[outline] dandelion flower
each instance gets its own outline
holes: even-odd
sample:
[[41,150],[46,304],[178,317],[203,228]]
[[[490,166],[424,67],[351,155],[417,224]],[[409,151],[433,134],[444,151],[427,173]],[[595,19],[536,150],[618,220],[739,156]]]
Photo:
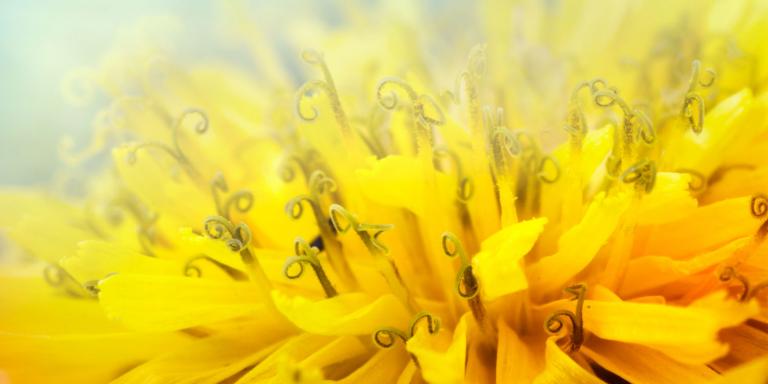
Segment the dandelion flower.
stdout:
[[[247,20],[248,13],[229,3],[233,37],[247,43],[261,69],[255,74],[233,65],[180,61],[145,39],[133,50],[123,46],[80,77],[112,100],[97,117],[94,144],[81,154],[67,153],[71,176],[86,192],[75,196],[5,188],[0,195],[4,229],[17,248],[8,248],[0,277],[0,370],[10,382],[217,383],[600,383],[764,382],[768,374],[768,252],[764,241],[768,231],[768,46],[768,3],[757,1],[677,3],[487,1],[466,15],[405,5],[395,9],[384,4],[340,9],[346,22],[323,29],[306,24],[286,37],[302,65],[286,65],[285,47],[276,47]],[[462,35],[467,17],[482,21],[478,36]],[[102,164],[98,170],[82,165],[85,160]],[[317,49],[297,50],[311,41]]]

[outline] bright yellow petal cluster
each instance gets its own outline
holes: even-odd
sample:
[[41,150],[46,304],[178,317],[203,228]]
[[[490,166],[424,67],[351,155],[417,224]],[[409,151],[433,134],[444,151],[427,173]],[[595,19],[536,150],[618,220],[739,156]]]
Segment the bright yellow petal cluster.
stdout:
[[23,383],[593,383],[765,383],[768,370],[768,104],[768,1],[679,1],[486,1],[455,10],[403,2],[338,6],[338,21],[323,27],[318,18],[298,11],[276,43],[250,19],[246,4],[230,2],[222,6],[230,38],[252,54],[258,69],[230,64],[183,61],[144,38],[113,51],[100,65],[77,73],[110,100],[99,114],[93,144],[81,153],[64,153],[69,175],[85,192],[80,194],[8,188],[0,189],[0,225],[9,241],[0,262],[0,382]]

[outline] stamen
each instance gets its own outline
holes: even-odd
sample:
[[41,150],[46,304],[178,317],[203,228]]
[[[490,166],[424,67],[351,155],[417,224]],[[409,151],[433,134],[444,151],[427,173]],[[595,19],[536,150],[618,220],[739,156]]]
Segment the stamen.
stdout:
[[453,151],[444,147],[442,148],[433,148],[433,154],[435,158],[444,158],[450,160],[453,169],[455,169],[457,176],[457,185],[456,196],[458,201],[462,203],[467,203],[474,193],[474,187],[472,179],[468,176],[464,176],[460,157]]
[[714,84],[716,77],[716,72],[712,69],[707,69],[708,79],[703,81],[700,78],[700,70],[701,64],[699,60],[694,60],[692,64],[692,71],[687,92],[686,92],[681,112],[681,117],[688,122],[688,124],[695,134],[701,133],[703,129],[703,122],[706,108],[702,96],[696,90],[697,87],[707,88]]
[[121,191],[118,197],[111,201],[112,215],[111,219],[115,225],[119,224],[121,218],[119,212],[113,210],[123,210],[132,215],[137,224],[136,232],[138,241],[145,254],[149,256],[154,256],[153,247],[155,239],[154,223],[158,220],[158,215],[152,212],[146,207],[141,202],[136,196],[126,191]]
[[206,234],[209,238],[225,241],[230,250],[234,252],[240,252],[246,250],[252,239],[252,235],[250,230],[246,224],[242,223],[236,226],[226,218],[219,216],[209,216],[204,222],[203,227]]
[[691,176],[691,180],[689,182],[689,188],[691,192],[698,193],[702,192],[706,189],[708,184],[706,176],[700,172],[696,170],[692,169],[679,169],[675,172],[681,173],[685,173]]
[[625,183],[634,183],[636,190],[650,193],[655,184],[656,174],[656,167],[654,162],[647,160],[641,160],[625,170],[621,177],[621,181]]
[[[395,90],[390,90],[385,96],[384,92],[385,88],[398,88],[405,92],[412,105],[415,120],[425,126],[437,125],[441,125],[445,123],[445,116],[437,101],[432,96],[424,94],[419,95],[415,91],[408,83],[401,79],[392,77],[388,77],[380,81],[377,87],[377,99],[382,107],[389,110],[395,109],[399,103],[399,99]],[[428,116],[425,108],[428,104],[433,111],[437,112],[437,116]]]
[[391,327],[384,327],[375,331],[373,335],[373,340],[375,344],[381,348],[385,349],[390,348],[394,346],[398,338],[404,343],[408,342],[408,337],[405,333],[398,329]]
[[[297,238],[294,243],[295,256],[289,257],[283,267],[283,274],[290,279],[295,279],[300,277],[304,271],[304,264],[309,264],[314,271],[327,297],[329,298],[339,295],[331,283],[326,274],[319,260],[318,255],[320,251],[316,248],[311,246],[301,238]],[[295,266],[298,268],[293,268]]]
[[583,107],[579,95],[580,90],[588,88],[593,96],[599,90],[607,87],[607,82],[603,79],[597,78],[590,81],[579,83],[572,92],[569,104],[569,109],[564,130],[569,134],[576,145],[580,146],[581,142],[588,132],[588,125],[583,111]]
[[[651,121],[645,113],[638,108],[630,107],[623,98],[619,95],[617,89],[610,87],[593,92],[593,99],[596,105],[607,108],[616,105],[620,108],[623,114],[623,143],[625,156],[631,154],[633,145],[636,140],[636,136],[643,140],[647,144],[652,144],[656,138],[655,130]],[[619,144],[615,142],[615,147]],[[614,167],[615,163],[610,165]]]
[[318,116],[318,111],[316,107],[311,107],[312,115],[306,115],[303,113],[302,104],[303,99],[311,92],[323,92],[328,96],[336,120],[339,126],[343,139],[349,142],[352,137],[352,132],[350,124],[343,109],[333,78],[322,54],[313,50],[306,50],[302,52],[301,56],[304,61],[321,69],[324,79],[323,81],[317,80],[309,81],[300,87],[297,93],[296,102],[296,109],[298,117],[303,120],[309,122],[314,121]]
[[764,239],[768,233],[768,196],[761,194],[759,194],[752,197],[751,202],[751,213],[754,217],[759,218],[765,218],[765,221],[758,230],[756,235],[758,239]]
[[184,266],[184,275],[190,277],[202,277],[202,271],[199,267],[194,265],[197,261],[204,260],[209,262],[220,269],[235,281],[243,281],[248,280],[248,276],[246,274],[239,270],[223,263],[207,255],[198,255],[187,260]]
[[[559,164],[555,158],[549,155],[544,155],[541,159],[539,163],[537,174],[538,179],[543,182],[550,184],[554,183],[558,181],[561,173],[561,170]],[[547,172],[548,168],[554,171],[549,174]],[[547,164],[550,164],[550,167],[547,167]]]
[[522,150],[522,146],[515,135],[508,129],[504,127],[499,127],[494,130],[492,135],[495,146],[500,150],[504,150],[508,155],[513,156],[517,156],[521,154]]
[[252,208],[254,201],[254,196],[249,190],[240,190],[230,195],[224,203],[221,202],[220,192],[223,193],[228,193],[228,186],[222,172],[218,172],[210,182],[211,191],[218,214],[227,219],[231,218],[230,213],[233,207],[240,213],[246,213]]
[[[226,218],[219,216],[210,216],[203,222],[203,229],[205,234],[210,238],[224,241],[228,248],[233,252],[238,252],[243,263],[247,266],[250,279],[260,285],[261,294],[268,296],[271,289],[271,284],[256,258],[254,256],[250,248],[253,237],[249,228],[245,223],[241,223],[236,226]],[[264,299],[271,303],[269,299]]]
[[382,233],[393,228],[393,225],[385,224],[374,224],[362,223],[358,221],[357,217],[338,204],[332,204],[330,208],[330,220],[337,233],[346,233],[351,229],[355,231],[358,236],[373,257],[379,270],[382,274],[393,292],[401,301],[406,307],[413,310],[416,306],[407,289],[402,281],[399,273],[394,263],[387,255],[389,250],[378,238]]
[[438,332],[440,328],[440,320],[427,311],[421,311],[415,315],[410,324],[408,333],[393,327],[383,327],[375,331],[373,335],[374,342],[381,348],[392,348],[398,338],[405,343],[415,335],[418,325],[423,319],[427,319],[427,329],[430,335]]
[[413,337],[421,320],[426,319],[427,323],[427,329],[429,334],[434,334],[438,332],[440,328],[440,322],[439,318],[433,317],[433,315],[426,311],[421,311],[415,315],[411,322],[409,329],[410,329],[410,336]]
[[305,178],[309,175],[307,166],[305,164],[304,160],[297,155],[293,154],[285,157],[281,162],[279,168],[280,176],[282,180],[286,182],[290,182],[294,180],[296,176],[296,168],[298,168],[304,176]]
[[703,123],[705,111],[705,106],[703,98],[698,93],[693,93],[686,95],[681,115],[685,119],[686,119],[690,127],[695,134],[701,133],[703,129]]
[[575,312],[566,310],[559,310],[550,315],[545,322],[545,327],[546,331],[552,334],[557,334],[565,326],[564,321],[560,318],[566,317],[570,320],[572,328],[571,339],[570,337],[571,344],[570,351],[575,352],[579,350],[583,340],[583,319],[582,315],[583,305],[587,288],[585,284],[577,284],[564,289],[564,291],[575,296],[571,299],[577,301]]
[[478,295],[479,289],[477,280],[473,273],[471,264],[461,243],[457,236],[449,231],[442,234],[442,246],[444,254],[450,257],[460,256],[461,266],[456,278],[455,287],[457,292],[462,298],[471,299]]
[[43,276],[45,280],[50,286],[61,290],[68,295],[75,298],[92,298],[93,294],[85,286],[81,286],[68,272],[59,265],[49,264],[43,269]]
[[739,282],[742,286],[742,291],[738,298],[739,302],[745,302],[749,300],[751,296],[749,280],[744,276],[738,272],[737,272],[735,268],[731,266],[727,266],[722,269],[718,277],[721,282],[729,282],[735,280]]
[[179,142],[179,137],[180,129],[186,119],[194,115],[199,116],[200,120],[194,127],[195,132],[199,134],[205,133],[209,127],[209,120],[207,115],[203,110],[196,108],[191,108],[184,111],[172,128],[172,147],[163,143],[155,142],[151,142],[141,143],[134,146],[126,153],[126,162],[133,165],[137,160],[137,151],[141,149],[150,148],[158,149],[172,157],[190,176],[197,176],[198,172],[194,168],[182,149]]

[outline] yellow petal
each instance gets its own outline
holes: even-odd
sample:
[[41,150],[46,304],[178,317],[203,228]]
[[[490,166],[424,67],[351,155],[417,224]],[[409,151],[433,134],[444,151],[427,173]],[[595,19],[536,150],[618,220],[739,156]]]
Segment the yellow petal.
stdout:
[[147,334],[125,333],[104,334],[40,335],[25,335],[0,332],[0,372],[5,371],[9,376],[11,383],[102,383],[109,382],[130,367],[167,350],[181,347],[185,342],[185,336],[180,334]]
[[201,339],[182,348],[166,353],[136,367],[113,382],[114,384],[188,382],[213,384],[221,382],[264,359],[284,343],[283,338],[289,334],[290,329],[270,319],[263,319],[258,323],[246,323],[239,327],[230,329],[225,332]]
[[[403,207],[420,216],[426,214],[426,207],[428,203],[444,206],[451,206],[451,200],[435,202],[429,202],[436,197],[427,195],[427,184],[424,178],[420,161],[415,157],[391,155],[378,160],[371,159],[372,169],[359,169],[356,174],[359,185],[363,194],[373,201],[386,206]],[[450,178],[442,173],[437,173],[438,190],[452,190]]]
[[766,379],[768,376],[768,357],[762,357],[741,366],[735,368],[725,373],[720,377],[709,382],[713,384],[731,384],[735,383],[742,384],[764,384]]
[[551,337],[546,340],[545,359],[545,365],[544,369],[535,379],[532,383],[539,384],[556,384],[567,383],[590,384],[598,384],[603,382],[576,362],[557,345],[556,341],[556,337]]
[[[747,323],[731,328],[725,330],[721,332],[722,340],[728,343],[730,347],[728,355],[712,363],[711,366],[715,369],[720,372],[726,371],[760,357],[765,356],[768,352],[768,334],[759,322],[748,321]],[[758,324],[761,328],[753,327]]]
[[696,383],[717,377],[717,373],[705,365],[688,365],[680,363],[652,349],[633,344],[606,341],[596,338],[591,338],[586,345],[581,347],[581,351],[601,366],[618,375],[624,379],[634,383],[667,383],[671,384],[682,383]]
[[695,209],[683,218],[665,224],[638,227],[637,232],[643,237],[647,236],[647,241],[639,242],[634,252],[637,255],[662,255],[674,258],[679,258],[692,254],[711,250],[715,247],[745,236],[750,236],[755,233],[762,222],[751,217],[750,206],[750,197],[741,197],[721,201]]
[[615,230],[623,214],[627,209],[631,200],[629,195],[622,195],[607,197],[601,193],[594,198],[581,222],[566,232],[559,240],[557,253],[543,258],[529,268],[527,272],[532,291],[542,294],[558,290],[574,276],[586,267]]
[[473,272],[477,275],[482,291],[483,298],[487,300],[493,300],[499,297],[526,289],[528,285],[524,271],[521,263],[524,256],[531,250],[542,231],[547,221],[545,218],[539,218],[513,224],[499,231],[483,242],[481,251],[472,260]]
[[634,259],[629,262],[619,293],[626,297],[632,297],[662,286],[691,275],[704,271],[709,268],[725,261],[737,251],[750,242],[751,238],[736,240],[711,252],[704,253],[687,260],[681,260],[660,256],[647,256]]
[[184,271],[181,263],[147,256],[131,249],[117,244],[96,240],[79,242],[77,254],[63,259],[59,264],[81,283],[102,279],[113,273],[137,273],[151,275],[182,275]]
[[98,286],[100,302],[108,316],[134,329],[151,331],[184,329],[193,326],[216,322],[243,316],[263,314],[265,303],[257,285],[242,282],[222,281],[185,277],[120,274],[111,276],[99,282]]
[[684,173],[658,172],[656,176],[654,187],[651,193],[643,197],[637,211],[638,218],[637,225],[643,225],[658,224],[684,218],[697,207],[697,200],[691,196],[689,183],[691,182],[691,176]]
[[459,322],[453,332],[453,336],[447,348],[441,348],[436,339],[440,335],[432,335],[425,329],[419,329],[413,337],[407,341],[406,349],[416,357],[422,372],[422,376],[427,382],[439,384],[462,383],[464,379],[467,344],[467,332],[466,315]]
[[500,383],[517,383],[532,382],[535,377],[540,373],[544,366],[543,355],[544,350],[536,350],[534,346],[537,343],[528,343],[519,337],[516,332],[509,327],[503,319],[498,320],[498,344],[496,368],[496,380]]
[[733,300],[726,299],[725,292],[718,292],[692,303],[689,307],[614,301],[609,302],[589,300],[585,301],[583,315],[585,328],[603,339],[640,344],[658,350],[673,359],[682,363],[695,364],[707,363],[727,353],[728,347],[718,340],[718,333],[721,329],[734,326],[757,314],[759,309],[756,303],[743,304]]
[[271,294],[275,304],[281,313],[298,327],[308,332],[324,335],[351,335],[372,334],[378,327],[385,326],[404,327],[409,321],[410,317],[407,311],[393,295],[384,295],[377,298],[373,298],[363,293],[346,293],[328,299],[313,301],[300,296],[291,297],[280,291],[274,290]]

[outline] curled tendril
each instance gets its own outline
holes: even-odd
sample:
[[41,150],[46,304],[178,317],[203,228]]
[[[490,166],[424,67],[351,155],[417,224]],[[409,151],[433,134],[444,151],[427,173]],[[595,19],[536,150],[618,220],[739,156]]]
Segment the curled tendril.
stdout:
[[637,108],[630,107],[623,98],[619,96],[618,91],[614,88],[605,88],[593,93],[593,99],[596,105],[607,108],[617,104],[624,114],[624,121],[625,139],[629,142],[634,141],[635,134],[647,144],[652,144],[656,138],[656,134],[651,120],[644,112]]
[[691,179],[688,184],[691,192],[699,193],[704,191],[707,187],[707,177],[699,171],[692,169],[678,169],[677,172],[680,173],[684,173],[690,175]]
[[404,343],[414,336],[418,326],[425,318],[427,322],[427,329],[430,334],[434,334],[440,330],[440,320],[427,311],[421,311],[415,315],[410,324],[408,333],[393,327],[382,327],[375,331],[373,335],[373,340],[375,344],[381,348],[390,348],[394,346],[398,338]]
[[324,58],[323,54],[321,52],[311,49],[306,49],[301,52],[301,58],[306,62],[312,65],[325,65]]
[[248,276],[244,272],[225,264],[207,255],[199,255],[186,260],[183,271],[185,276],[192,277],[202,277],[202,271],[199,266],[193,265],[197,262],[203,260],[207,261],[220,269],[235,281],[243,281],[248,280]]
[[707,88],[713,85],[717,76],[713,69],[707,69],[708,80],[703,81],[700,77],[701,64],[699,60],[694,60],[692,64],[691,76],[681,112],[681,117],[687,121],[689,126],[695,134],[701,133],[703,129],[703,123],[706,107],[703,99],[700,94],[695,91],[697,87]]
[[242,213],[246,213],[252,208],[254,201],[254,196],[249,190],[240,190],[234,193],[230,196],[222,203],[221,200],[220,193],[227,193],[229,189],[225,179],[222,173],[218,172],[210,182],[212,195],[215,203],[218,214],[223,217],[229,219],[233,208]]
[[174,128],[177,132],[174,133],[174,137],[178,137],[178,131],[182,126],[186,120],[196,115],[200,120],[194,125],[194,129],[196,133],[201,134],[205,133],[209,128],[209,118],[207,114],[204,110],[197,108],[189,108],[184,110],[178,119]]
[[757,237],[761,239],[765,238],[768,233],[768,196],[761,194],[759,194],[752,197],[750,207],[752,215],[757,218],[766,218],[766,221],[762,224],[757,233]]
[[768,213],[768,196],[760,194],[752,197],[751,202],[751,214],[755,217],[760,218],[765,217]]
[[433,154],[435,158],[444,158],[449,160],[456,171],[458,180],[457,185],[456,196],[459,202],[464,203],[468,202],[474,194],[474,185],[472,180],[470,177],[464,176],[460,157],[453,151],[446,148],[433,148]]
[[572,299],[577,301],[575,312],[567,310],[560,310],[555,312],[548,317],[545,322],[545,327],[546,331],[552,334],[556,334],[560,332],[565,325],[562,319],[564,317],[568,318],[571,322],[572,329],[571,338],[571,344],[570,351],[574,352],[578,351],[583,341],[583,323],[582,310],[587,288],[584,284],[578,284],[565,288],[564,292],[574,295]]
[[583,107],[579,98],[579,92],[584,89],[589,89],[594,98],[595,93],[602,89],[608,89],[606,81],[601,78],[597,78],[590,81],[579,83],[574,89],[571,94],[569,110],[564,128],[565,131],[575,138],[580,140],[587,134],[588,130],[587,122],[582,109]]
[[649,117],[643,112],[637,109],[633,109],[633,119],[632,124],[639,126],[638,134],[641,139],[647,144],[652,144],[656,138],[656,134],[654,129],[653,124]]
[[281,179],[285,182],[290,182],[294,180],[296,176],[296,167],[306,176],[308,173],[307,168],[302,158],[296,155],[291,155],[285,157],[281,162],[279,166],[279,172]]
[[373,340],[376,345],[381,348],[387,349],[393,347],[398,339],[399,339],[404,343],[408,341],[408,338],[406,334],[400,330],[392,327],[384,327],[375,331],[373,335]]
[[283,267],[283,273],[286,278],[291,279],[296,279],[303,275],[304,269],[304,264],[310,265],[322,286],[327,297],[333,297],[338,295],[337,291],[330,282],[322,266],[318,257],[319,249],[310,245],[301,238],[297,238],[294,243],[294,248],[295,256],[289,257],[286,261]]
[[515,134],[508,129],[503,127],[499,127],[493,130],[492,136],[497,148],[504,149],[509,155],[513,156],[517,156],[521,154],[522,150],[522,145]]
[[719,280],[722,282],[729,282],[735,280],[739,282],[742,286],[742,291],[738,298],[739,301],[744,302],[748,301],[751,296],[750,287],[750,283],[748,279],[737,271],[734,267],[730,266],[725,266],[721,271],[718,276]]
[[334,180],[326,175],[323,171],[317,170],[312,173],[309,180],[309,188],[312,195],[300,195],[288,201],[285,207],[286,212],[292,219],[299,219],[303,214],[304,210],[303,201],[310,205],[315,215],[317,220],[324,221],[323,215],[321,211],[319,200],[319,195],[326,193],[331,193],[336,191],[337,185]]
[[195,171],[181,147],[179,140],[180,130],[186,120],[193,116],[197,115],[200,119],[194,127],[195,132],[199,134],[204,134],[209,129],[209,119],[206,113],[202,109],[196,108],[189,108],[184,110],[177,120],[172,129],[172,147],[163,143],[153,142],[140,143],[130,148],[126,154],[126,162],[131,165],[137,162],[137,150],[151,148],[158,149],[172,157],[178,163],[191,175],[197,175]]
[[308,185],[311,192],[316,195],[335,192],[337,189],[337,185],[335,181],[331,178],[327,176],[324,172],[320,170],[315,170],[310,176]]
[[691,79],[690,77],[688,92],[694,91],[697,86],[707,88],[713,85],[716,79],[716,73],[713,69],[709,68],[704,71],[708,74],[708,78],[706,81],[702,81],[700,77],[701,66],[701,62],[698,60],[694,60],[692,63]]
[[224,205],[224,212],[230,213],[233,207],[236,210],[241,213],[245,213],[249,211],[253,206],[254,200],[254,196],[250,191],[246,190],[241,190],[232,194],[226,201]]
[[45,280],[49,285],[53,287],[57,287],[61,286],[66,282],[67,278],[67,274],[65,270],[59,266],[51,264],[46,266],[43,271],[43,276]]
[[73,277],[65,270],[60,265],[50,264],[43,269],[43,276],[46,282],[52,287],[60,289],[70,296],[78,298],[86,298],[95,296],[85,287],[79,284],[74,277]]
[[681,114],[684,119],[688,122],[689,126],[696,135],[703,131],[703,123],[705,111],[705,106],[703,98],[697,93],[688,93],[685,98]]
[[621,181],[628,184],[634,183],[636,188],[647,193],[651,192],[655,184],[656,174],[656,167],[654,162],[647,160],[642,160],[627,168],[621,176]]
[[183,164],[185,160],[181,157],[179,155],[174,149],[163,143],[157,142],[146,142],[142,143],[139,143],[132,146],[128,149],[125,155],[125,159],[126,163],[130,165],[134,165],[137,161],[137,151],[144,149],[157,149],[173,158],[178,164]]
[[461,263],[460,270],[456,276],[455,287],[458,294],[465,299],[471,299],[477,296],[479,292],[479,287],[478,282],[473,273],[472,267],[464,249],[460,241],[456,235],[449,232],[442,233],[442,246],[444,254],[451,257],[459,256]]
[[228,219],[220,216],[209,216],[204,222],[203,228],[207,236],[213,239],[224,240],[229,249],[234,252],[239,252],[244,250],[250,243],[252,239],[252,233],[246,224],[242,223],[236,226],[231,223]]
[[301,86],[297,92],[296,107],[297,116],[303,121],[310,122],[316,120],[319,115],[317,108],[313,106],[310,107],[311,113],[310,115],[305,114],[302,107],[303,101],[306,97],[317,92],[323,92],[329,95],[333,94],[334,91],[329,84],[324,81],[318,80],[311,80]]
[[285,212],[293,219],[300,219],[303,215],[304,209],[303,202],[309,204],[315,208],[316,201],[310,196],[308,195],[301,195],[293,198],[289,200],[285,207]]
[[[432,96],[424,94],[419,95],[415,91],[408,83],[401,79],[392,77],[388,77],[380,81],[376,89],[376,93],[379,103],[384,109],[391,110],[395,109],[399,103],[399,99],[396,91],[392,89],[385,95],[385,88],[399,88],[406,93],[412,104],[414,114],[419,121],[428,125],[441,125],[445,123],[445,116],[437,101]],[[438,116],[427,116],[427,105],[436,112]]]
[[415,335],[418,325],[423,321],[421,320],[426,319],[427,329],[429,334],[434,334],[438,332],[440,328],[440,320],[427,311],[421,311],[415,315],[410,324],[409,328],[411,338]]
[[384,232],[393,228],[394,226],[390,224],[373,224],[361,223],[356,216],[338,204],[332,204],[329,210],[331,222],[336,232],[344,234],[351,229],[357,233],[370,249],[388,253],[388,248],[377,238]]
[[[557,182],[559,179],[561,172],[559,164],[555,158],[549,155],[545,155],[540,159],[537,171],[537,176],[540,181],[551,184]],[[548,168],[555,170],[552,175],[548,175],[546,171],[548,163],[552,166]]]
[[385,88],[390,87],[394,87],[399,88],[407,94],[411,102],[415,103],[418,95],[412,87],[402,79],[391,77],[387,77],[380,81],[376,88],[377,99],[382,107],[389,110],[395,109],[399,103],[399,99],[396,91],[390,90],[386,95],[384,92]]

